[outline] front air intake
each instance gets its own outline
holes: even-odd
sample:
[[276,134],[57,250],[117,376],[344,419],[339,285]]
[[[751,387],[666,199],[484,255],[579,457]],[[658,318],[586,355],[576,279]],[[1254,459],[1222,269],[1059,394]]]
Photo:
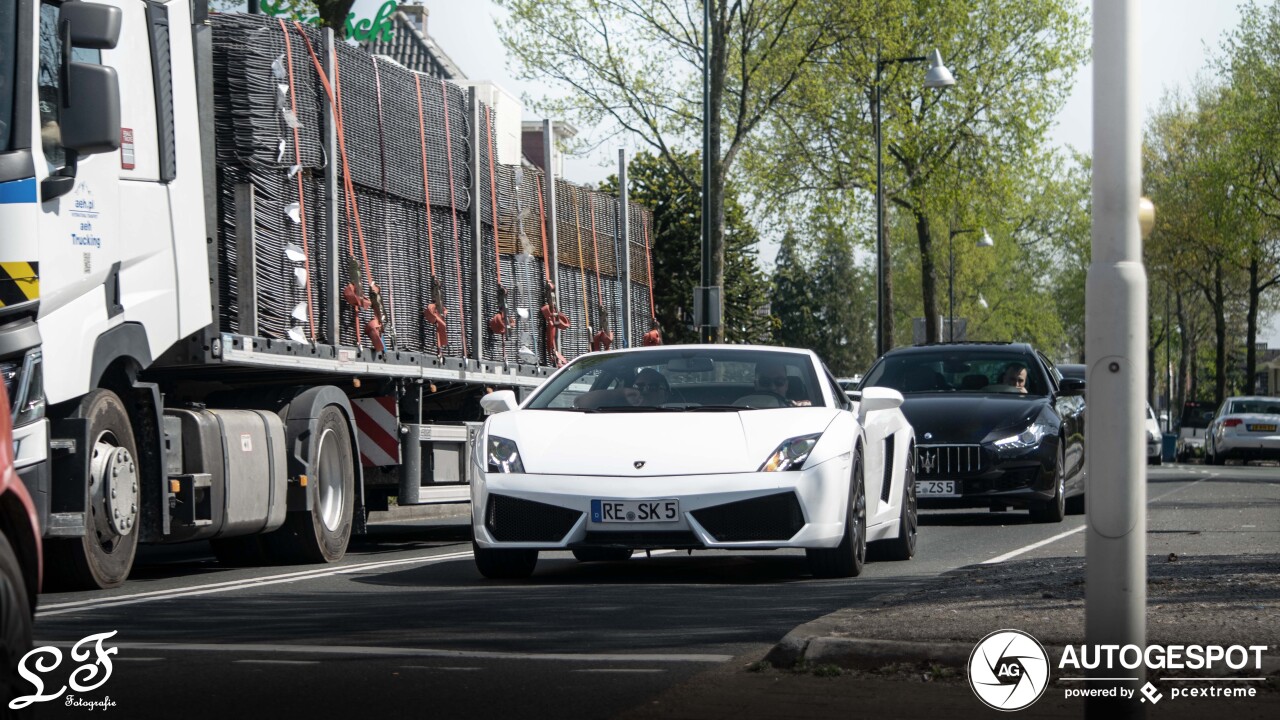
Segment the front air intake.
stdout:
[[805,524],[802,511],[794,492],[785,492],[716,506],[692,512],[693,517],[719,542],[773,541],[785,541],[794,536]]
[[493,537],[500,542],[560,542],[582,516],[581,512],[553,505],[502,495],[493,494],[489,496],[485,519],[485,525]]

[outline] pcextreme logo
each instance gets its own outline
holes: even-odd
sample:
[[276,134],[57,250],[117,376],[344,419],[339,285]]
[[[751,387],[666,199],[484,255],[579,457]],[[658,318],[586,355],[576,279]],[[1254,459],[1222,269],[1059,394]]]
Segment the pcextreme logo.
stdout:
[[[70,653],[72,660],[82,663],[71,672],[69,683],[71,690],[80,693],[90,692],[105,684],[110,677],[113,669],[110,656],[118,653],[118,647],[105,647],[104,642],[118,633],[114,630],[109,632],[90,635],[77,642],[72,648]],[[56,691],[46,694],[44,682],[41,674],[51,672],[61,664],[63,658],[61,650],[53,646],[42,646],[33,649],[24,655],[19,664],[18,670],[20,675],[34,686],[35,693],[15,698],[9,704],[9,709],[20,710],[34,703],[50,701],[62,697],[68,688],[64,685]],[[68,694],[65,703],[69,707],[78,707],[88,709],[107,709],[116,704],[108,696],[101,700],[88,700]],[[92,649],[83,647],[92,644]]]
[[1019,630],[1005,629],[993,632],[979,641],[971,654],[968,666],[969,683],[976,696],[986,705],[996,710],[1007,711],[1021,710],[1035,703],[1045,692],[1049,679],[1049,659],[1044,647],[1032,636]]

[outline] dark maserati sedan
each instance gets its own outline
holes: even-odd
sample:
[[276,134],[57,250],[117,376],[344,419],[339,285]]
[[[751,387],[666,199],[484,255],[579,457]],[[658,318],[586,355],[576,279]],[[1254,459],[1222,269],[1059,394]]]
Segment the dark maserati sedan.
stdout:
[[867,374],[860,387],[883,386],[901,391],[906,399],[901,409],[916,431],[917,445],[917,488],[919,507],[1026,507],[1036,522],[1060,522],[1068,510],[1083,510],[1084,454],[1083,380],[1063,378],[1050,360],[1026,343],[949,343],[895,349],[880,358]]

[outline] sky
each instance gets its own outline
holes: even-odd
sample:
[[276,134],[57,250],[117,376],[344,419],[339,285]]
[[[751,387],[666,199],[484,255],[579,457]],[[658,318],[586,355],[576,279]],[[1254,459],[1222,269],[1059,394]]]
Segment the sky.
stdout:
[[[1240,22],[1240,0],[1141,0],[1141,85],[1143,112],[1150,114],[1167,91],[1189,88],[1195,77],[1206,70],[1212,52],[1218,48],[1224,35]],[[498,35],[496,21],[506,14],[489,0],[423,0],[429,11],[428,32],[471,80],[491,80],[521,98],[538,98],[557,91],[541,83],[515,80],[519,68],[507,57]],[[1050,137],[1052,143],[1088,152],[1091,144],[1092,62],[1077,71],[1073,91],[1060,113]],[[595,183],[616,172],[618,143],[605,144],[588,157],[565,157],[566,178],[574,182]],[[1280,347],[1280,317],[1272,317],[1258,340]],[[357,0],[355,8],[358,17],[373,17],[384,0]],[[1091,6],[1084,0],[1076,0],[1082,10]],[[537,119],[528,110],[524,119]]]

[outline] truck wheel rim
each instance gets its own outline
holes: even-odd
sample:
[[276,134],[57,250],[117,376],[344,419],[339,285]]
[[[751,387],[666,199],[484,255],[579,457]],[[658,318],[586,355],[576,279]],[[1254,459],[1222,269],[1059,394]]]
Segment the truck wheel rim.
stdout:
[[129,535],[136,526],[138,510],[139,486],[136,462],[127,449],[114,444],[115,437],[110,432],[105,432],[95,441],[90,469],[91,505],[93,516],[93,528],[100,546],[110,554],[122,537]]
[[339,451],[336,445],[336,435],[332,429],[326,429],[321,437],[319,449],[319,505],[321,520],[326,529],[332,532],[338,529],[342,517],[344,501],[344,472]]

